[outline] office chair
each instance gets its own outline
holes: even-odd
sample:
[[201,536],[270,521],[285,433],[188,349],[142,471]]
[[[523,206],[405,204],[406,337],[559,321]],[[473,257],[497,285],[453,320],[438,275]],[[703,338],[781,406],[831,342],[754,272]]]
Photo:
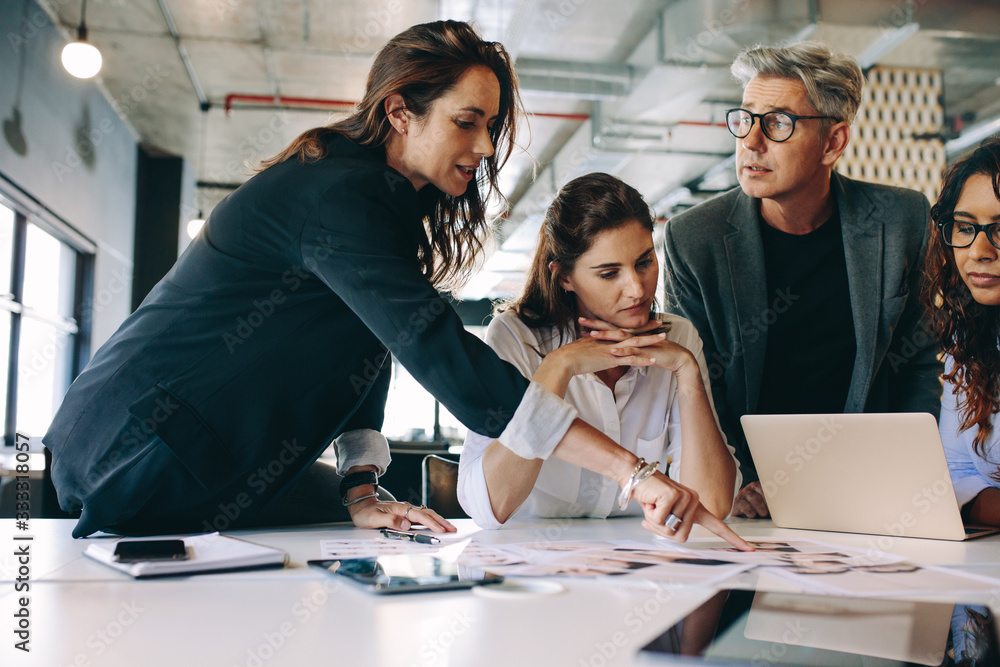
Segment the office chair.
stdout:
[[469,518],[458,502],[457,493],[457,488],[459,464],[455,461],[435,455],[426,455],[422,461],[422,504],[435,511],[443,517],[448,519],[457,518]]

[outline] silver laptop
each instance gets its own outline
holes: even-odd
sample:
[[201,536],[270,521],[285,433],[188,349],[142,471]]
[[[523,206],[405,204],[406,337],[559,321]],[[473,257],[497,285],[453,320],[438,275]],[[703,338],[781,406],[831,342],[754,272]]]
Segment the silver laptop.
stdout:
[[953,540],[962,540],[1000,532],[1000,528],[964,527],[961,519],[935,418],[929,413],[858,414],[744,415],[741,421],[774,524],[778,527]]

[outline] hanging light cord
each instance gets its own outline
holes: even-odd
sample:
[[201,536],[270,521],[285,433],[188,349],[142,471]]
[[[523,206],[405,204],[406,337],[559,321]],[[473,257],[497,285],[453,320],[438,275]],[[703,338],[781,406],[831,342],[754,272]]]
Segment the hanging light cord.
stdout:
[[86,8],[87,0],[82,0],[82,6],[81,11],[80,24],[78,28],[78,41],[86,41],[88,36],[88,32],[86,27],[85,20]]
[[204,220],[203,209],[204,199],[202,189],[198,185],[204,177],[207,147],[207,120],[208,108],[202,108],[201,134],[201,138],[198,173],[196,176],[196,197],[198,204],[198,217]]

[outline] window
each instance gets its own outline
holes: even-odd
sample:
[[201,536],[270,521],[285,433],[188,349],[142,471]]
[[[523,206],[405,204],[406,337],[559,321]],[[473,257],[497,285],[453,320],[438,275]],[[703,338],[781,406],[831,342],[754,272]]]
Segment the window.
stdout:
[[59,236],[59,222],[54,223],[35,213],[29,214],[11,200],[0,197],[0,418],[4,424],[5,445],[12,447],[16,432],[31,436],[33,448],[41,446],[40,442],[80,365],[80,354],[87,337],[78,321],[84,291],[82,282],[92,258]]
[[[460,422],[407,372],[397,360],[393,358],[392,376],[386,404],[382,433],[390,440],[409,441],[428,441],[439,439],[461,445],[464,441],[468,429]],[[465,326],[468,331],[481,338],[485,337],[485,327],[477,326]],[[436,426],[438,432],[435,438]]]

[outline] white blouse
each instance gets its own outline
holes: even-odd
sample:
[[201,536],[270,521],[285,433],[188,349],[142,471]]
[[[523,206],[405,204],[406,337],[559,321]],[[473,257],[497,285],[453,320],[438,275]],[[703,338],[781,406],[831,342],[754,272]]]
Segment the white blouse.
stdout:
[[[939,429],[955,493],[960,507],[973,500],[980,492],[989,487],[1000,488],[1000,483],[991,477],[1000,467],[1000,423],[994,416],[993,421],[993,429],[984,449],[985,458],[976,453],[972,443],[978,429],[974,428],[959,432],[961,421],[958,404],[963,395],[954,393],[955,385],[945,382],[943,392]],[[949,355],[945,355],[945,372],[950,373],[954,365],[954,359]]]
[[[679,475],[682,446],[676,377],[671,371],[651,366],[629,368],[612,390],[593,373],[571,377],[565,397],[566,401],[577,409],[579,417],[633,453],[649,461],[660,461],[660,470],[676,481]],[[623,512],[617,506],[618,486],[615,481],[557,458],[549,457],[544,461],[532,492],[512,517],[597,517],[643,514],[641,506],[634,499]],[[530,328],[509,310],[490,321],[485,341],[504,359],[512,363],[528,378],[532,377],[546,354],[573,338],[568,330],[560,337],[555,327]],[[497,528],[501,526],[492,512],[481,459],[493,439],[469,431],[460,460],[458,497],[463,509],[483,528]],[[714,414],[707,367],[698,333],[688,320],[669,314],[663,316],[670,326],[667,338],[691,351],[696,357]],[[734,493],[740,488],[742,480],[734,448],[726,444],[737,470]]]

